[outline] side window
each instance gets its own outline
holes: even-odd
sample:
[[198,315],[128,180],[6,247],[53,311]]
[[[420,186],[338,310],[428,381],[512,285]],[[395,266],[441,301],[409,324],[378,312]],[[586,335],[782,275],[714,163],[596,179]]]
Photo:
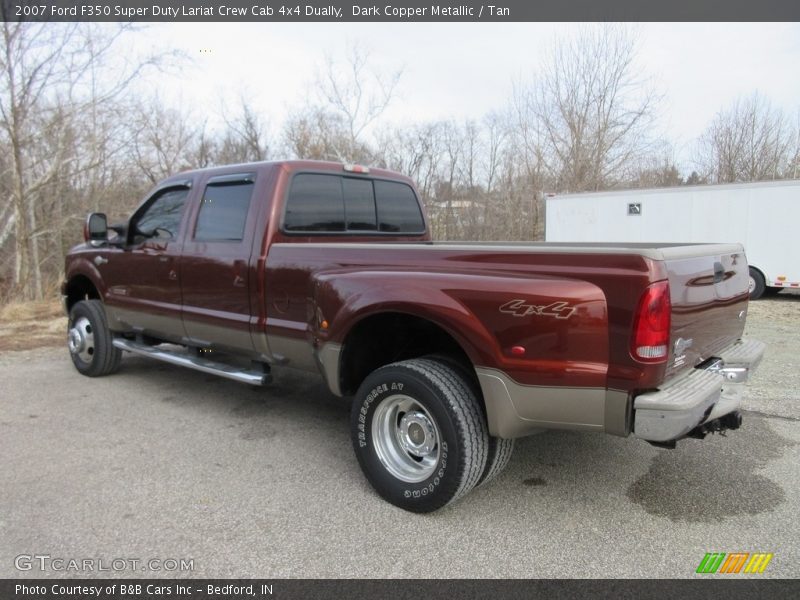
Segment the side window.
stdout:
[[284,226],[287,231],[309,231],[338,232],[345,231],[344,207],[341,177],[335,175],[299,174],[293,178],[288,198]]
[[201,203],[195,231],[194,239],[198,241],[239,241],[243,239],[247,215],[249,210],[254,185],[252,181],[235,181],[218,184],[211,183],[207,186]]
[[423,233],[425,228],[423,219],[417,199],[411,187],[403,183],[375,180],[374,182],[379,230],[383,232]]
[[135,241],[140,242],[144,238],[170,239],[177,236],[183,212],[184,205],[189,192],[189,188],[173,188],[161,193],[136,220]]
[[342,178],[342,182],[344,199],[347,230],[356,231],[375,231],[377,222],[372,181],[366,179]]

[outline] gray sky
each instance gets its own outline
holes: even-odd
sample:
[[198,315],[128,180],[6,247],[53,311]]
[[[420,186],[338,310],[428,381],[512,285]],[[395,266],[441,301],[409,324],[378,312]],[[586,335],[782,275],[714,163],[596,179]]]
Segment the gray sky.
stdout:
[[[514,23],[403,23],[273,24],[267,23],[223,24],[178,23],[154,25],[135,41],[140,47],[180,48],[197,62],[177,78],[162,77],[154,81],[163,97],[190,107],[196,116],[205,117],[219,110],[221,96],[234,103],[242,91],[255,107],[273,122],[281,122],[294,105],[304,100],[316,69],[327,52],[342,59],[348,46],[356,43],[369,50],[374,64],[389,71],[404,68],[397,99],[386,116],[394,123],[442,118],[480,118],[489,111],[502,108],[510,96],[513,79],[534,77],[544,52],[557,37],[576,32],[580,24]],[[738,96],[758,91],[796,118],[800,107],[800,24],[792,23],[657,23],[630,25],[640,43],[639,67],[662,94],[660,128],[674,144],[680,164],[685,170],[693,139],[699,135],[716,113]]]

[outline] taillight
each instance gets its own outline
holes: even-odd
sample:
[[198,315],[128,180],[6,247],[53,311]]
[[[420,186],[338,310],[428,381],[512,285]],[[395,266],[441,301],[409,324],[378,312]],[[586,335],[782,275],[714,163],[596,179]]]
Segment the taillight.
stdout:
[[671,319],[671,307],[669,285],[667,281],[661,281],[647,287],[640,298],[634,318],[631,342],[631,353],[634,358],[642,362],[657,363],[666,361],[668,356]]

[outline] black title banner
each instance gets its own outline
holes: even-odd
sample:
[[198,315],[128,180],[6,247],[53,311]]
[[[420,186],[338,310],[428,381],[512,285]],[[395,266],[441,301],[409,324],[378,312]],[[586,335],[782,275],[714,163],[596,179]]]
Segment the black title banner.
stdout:
[[598,21],[800,21],[800,3],[796,0],[570,0],[504,0],[447,2],[408,0],[357,1],[295,2],[287,0],[0,0],[3,21],[162,22],[458,22]]
[[255,600],[288,599],[340,600],[350,598],[389,598],[393,600],[484,599],[577,598],[634,598],[641,600],[656,598],[706,599],[710,597],[724,597],[730,600],[771,600],[799,597],[800,584],[799,580],[731,579],[658,580],[348,580],[264,580],[237,580],[185,579],[173,580],[119,579],[18,579],[0,581],[0,597],[4,600],[171,600],[182,599]]

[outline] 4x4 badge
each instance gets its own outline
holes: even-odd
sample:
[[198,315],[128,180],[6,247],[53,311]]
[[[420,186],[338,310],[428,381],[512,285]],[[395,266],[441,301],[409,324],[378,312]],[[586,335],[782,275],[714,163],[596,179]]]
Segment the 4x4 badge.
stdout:
[[500,306],[499,311],[504,313],[511,314],[516,317],[523,317],[531,315],[556,317],[558,319],[567,319],[573,315],[576,309],[565,302],[555,302],[545,306],[541,306],[529,304],[523,299],[514,299]]

